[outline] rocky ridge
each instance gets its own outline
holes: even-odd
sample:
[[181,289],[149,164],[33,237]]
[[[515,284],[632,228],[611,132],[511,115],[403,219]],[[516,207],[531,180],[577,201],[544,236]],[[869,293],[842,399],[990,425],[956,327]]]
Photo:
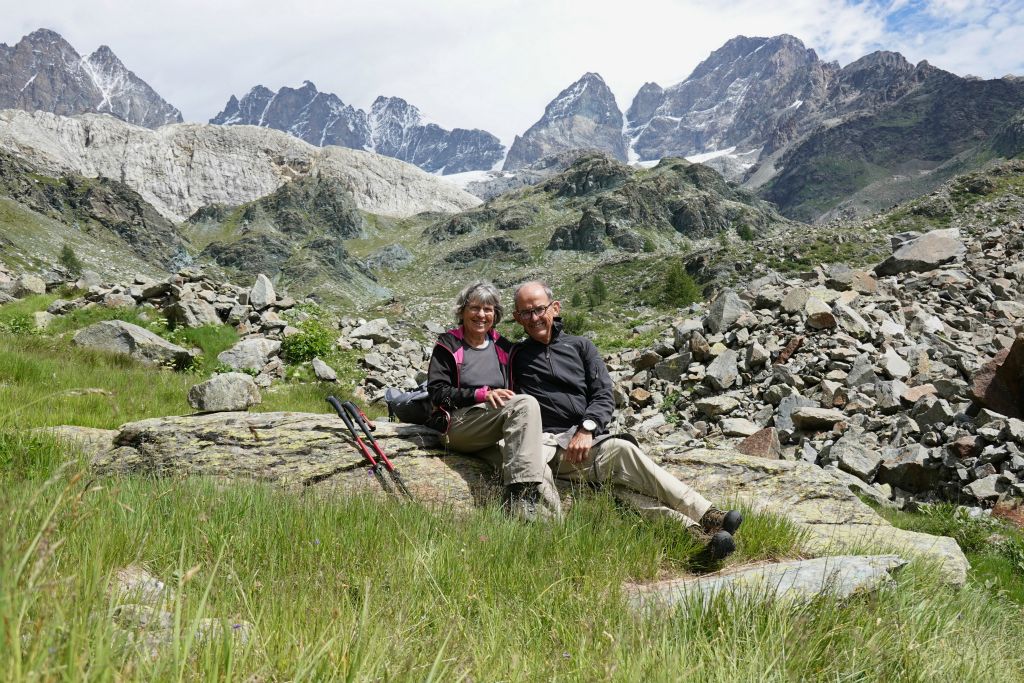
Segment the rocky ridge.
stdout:
[[12,47],[0,43],[0,109],[16,108],[31,111],[39,110],[66,116],[87,113],[108,113],[132,124],[152,128],[182,121],[181,113],[163,99],[147,84],[126,67],[107,45],[102,46],[84,58],[56,32],[41,28],[24,37]]
[[368,113],[345,104],[336,94],[319,92],[312,82],[306,80],[300,88],[283,87],[276,93],[263,86],[256,86],[239,100],[232,94],[224,109],[209,123],[221,125],[253,125],[281,130],[319,147],[334,145],[374,152],[399,159],[433,173],[447,174],[490,169],[504,157],[505,148],[495,136],[483,130],[457,128],[450,131],[432,123],[424,123],[418,109],[399,97],[377,97]]
[[515,170],[558,152],[576,149],[596,149],[606,152],[619,161],[627,161],[622,114],[611,91],[599,74],[588,73],[561,92],[546,107],[543,116],[521,136],[516,136],[503,166],[504,171]]
[[114,178],[136,191],[166,217],[180,223],[201,207],[212,204],[237,205],[268,195],[289,180],[315,174],[340,181],[353,196],[359,209],[388,216],[406,216],[425,211],[455,212],[475,206],[480,200],[410,165],[388,157],[337,147],[318,148],[278,131],[246,127],[182,124],[166,126],[154,131],[127,124],[111,117],[89,114],[67,118],[45,112],[0,111],[0,148],[22,158],[48,174]]

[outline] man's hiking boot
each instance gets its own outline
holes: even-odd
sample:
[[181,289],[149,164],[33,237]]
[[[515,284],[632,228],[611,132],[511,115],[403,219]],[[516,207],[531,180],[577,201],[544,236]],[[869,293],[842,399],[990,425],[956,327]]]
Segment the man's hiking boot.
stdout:
[[704,544],[704,547],[700,554],[708,559],[715,561],[721,560],[734,552],[736,548],[735,542],[732,536],[729,532],[722,530],[713,533],[709,533],[700,527],[695,526],[688,529],[696,539]]
[[699,523],[703,530],[710,535],[713,535],[720,531],[728,532],[731,535],[735,534],[743,520],[742,514],[737,510],[723,511],[713,506],[712,505],[701,518]]
[[548,521],[559,521],[561,517],[561,502],[558,493],[546,482],[524,482],[507,485],[504,490],[502,501],[502,509],[508,516],[520,519],[527,522]]

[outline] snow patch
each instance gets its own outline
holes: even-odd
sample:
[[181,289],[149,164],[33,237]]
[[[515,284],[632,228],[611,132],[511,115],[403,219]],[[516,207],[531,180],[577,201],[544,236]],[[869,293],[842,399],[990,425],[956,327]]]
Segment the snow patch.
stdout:
[[515,174],[483,170],[475,170],[445,175],[441,175],[442,170],[436,172],[437,177],[458,187],[464,191],[470,182],[484,182],[499,177],[511,177]]
[[22,87],[20,92],[23,92],[28,86],[32,84],[35,79],[37,75],[38,74],[33,74],[29,79]]
[[723,156],[732,155],[736,148],[735,146],[721,150],[717,150],[689,156],[685,157],[687,161],[694,163],[702,163],[715,158]]

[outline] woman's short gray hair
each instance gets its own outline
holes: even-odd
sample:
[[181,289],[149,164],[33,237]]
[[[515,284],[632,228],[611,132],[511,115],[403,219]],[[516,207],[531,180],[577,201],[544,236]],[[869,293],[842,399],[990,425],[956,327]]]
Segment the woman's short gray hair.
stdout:
[[456,323],[461,323],[464,310],[471,303],[476,302],[482,305],[489,305],[494,307],[494,325],[498,324],[503,316],[503,307],[500,300],[500,294],[493,284],[482,279],[469,284],[458,294],[453,310]]

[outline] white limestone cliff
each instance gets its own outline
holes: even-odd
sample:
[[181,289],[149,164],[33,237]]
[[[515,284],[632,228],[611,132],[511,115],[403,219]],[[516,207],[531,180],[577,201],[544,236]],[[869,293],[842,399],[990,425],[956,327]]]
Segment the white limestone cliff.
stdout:
[[290,179],[316,173],[337,178],[352,192],[359,207],[370,213],[403,217],[426,211],[458,212],[479,204],[481,200],[411,165],[391,158],[340,147],[318,148],[279,131],[251,126],[220,126],[205,124],[172,124],[153,130],[131,125],[110,116],[91,114],[67,117],[36,111],[4,110],[0,112],[0,148],[19,155],[42,170],[57,175],[74,173],[89,177],[103,176],[119,180],[136,190],[159,211],[171,220],[182,221],[202,206],[215,203],[235,205],[269,194]]

